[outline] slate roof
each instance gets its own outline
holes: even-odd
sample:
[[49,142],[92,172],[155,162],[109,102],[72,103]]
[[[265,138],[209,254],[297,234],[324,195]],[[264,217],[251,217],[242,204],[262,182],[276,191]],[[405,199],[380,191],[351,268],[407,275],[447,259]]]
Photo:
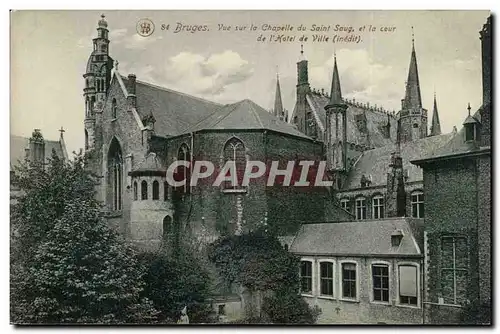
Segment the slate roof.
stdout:
[[145,158],[144,160],[139,163],[138,167],[134,170],[135,172],[144,171],[163,171],[166,169],[165,168],[162,164],[157,157],[156,153],[152,152],[150,152]]
[[[449,140],[446,144],[441,146],[434,150],[423,155],[411,159],[415,162],[423,160],[434,159],[449,156],[477,151],[478,148],[473,145],[466,144],[465,139],[465,129],[466,128],[462,127],[451,140]],[[481,112],[482,108],[480,108],[471,116],[469,116],[465,119],[473,118],[479,122],[481,122]]]
[[[391,114],[390,120],[391,128],[390,130],[392,139],[386,138],[381,130],[381,126],[386,125],[388,121],[387,113],[380,111],[376,111],[355,105],[346,101],[348,108],[346,112],[347,120],[347,142],[374,148],[385,146],[394,142],[396,137],[397,127],[397,121]],[[326,123],[326,112],[324,108],[329,102],[329,97],[317,94],[311,93],[307,95],[310,107],[318,117],[321,123],[321,126],[324,130]],[[357,125],[356,120],[356,115],[364,115],[365,115],[368,136],[364,136]]]
[[[188,128],[199,122],[217,110],[221,105],[217,103],[172,90],[136,80],[137,111],[142,120],[152,112],[156,121],[155,126],[155,132],[162,136],[175,136],[186,132]],[[128,77],[121,76],[125,86],[128,87]]]
[[[387,184],[387,174],[391,158],[391,154],[396,151],[396,144],[391,144],[383,147],[370,150],[364,152],[350,169],[347,181],[344,185],[344,189],[360,188],[361,177],[364,175],[369,178],[371,175],[372,186]],[[451,133],[423,138],[415,141],[403,143],[401,146],[401,154],[403,162],[403,168],[408,171],[408,182],[419,181],[423,180],[423,173],[421,168],[411,163],[411,161],[428,155],[446,145],[456,134]]]
[[269,130],[304,138],[311,139],[291,125],[279,119],[252,101],[246,99],[236,103],[224,105],[194,126],[188,129],[188,132],[192,132],[204,130],[235,130],[264,129]]
[[[25,157],[25,150],[29,145],[29,138],[24,137],[15,135],[10,135],[10,164],[11,168],[16,165],[20,162],[24,161]],[[67,156],[65,150],[65,149],[60,141],[45,140],[45,156],[48,160],[52,155],[52,149],[54,149],[59,157],[64,158]]]
[[[390,218],[381,220],[368,220],[339,223],[329,223],[303,224],[296,235],[290,248],[290,252],[306,255],[331,255],[354,256],[421,256],[423,251],[423,220],[419,220],[410,218]],[[400,244],[397,248],[391,245],[391,234],[399,229],[404,235]]]

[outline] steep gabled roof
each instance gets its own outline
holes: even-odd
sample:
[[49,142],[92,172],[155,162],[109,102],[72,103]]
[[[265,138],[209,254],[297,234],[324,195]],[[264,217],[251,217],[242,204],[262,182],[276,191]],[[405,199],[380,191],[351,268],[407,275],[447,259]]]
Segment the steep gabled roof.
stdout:
[[[16,165],[20,162],[24,161],[25,157],[25,148],[29,147],[29,138],[24,137],[15,135],[10,135],[10,164],[11,168]],[[54,149],[58,157],[63,158],[68,157],[63,146],[60,141],[44,140],[45,144],[45,156],[46,160],[50,159],[52,155],[52,150]]]
[[[359,188],[362,175],[371,178],[372,186],[387,184],[387,173],[391,159],[391,154],[397,150],[396,144],[391,144],[386,146],[371,150],[365,151],[351,168],[348,177],[347,181],[344,185],[343,189],[348,189]],[[446,145],[456,134],[450,133],[424,138],[410,142],[402,143],[400,150],[403,162],[403,168],[408,171],[408,182],[423,180],[422,170],[411,163],[411,161],[428,155]]]
[[[387,218],[389,219],[356,221],[341,223],[331,223],[303,224],[294,239],[290,249],[291,252],[305,255],[322,255],[363,256],[421,256],[423,250],[420,245],[424,243],[417,239],[423,238],[423,233],[419,230],[423,230],[423,222],[408,218]],[[391,245],[391,235],[396,231],[400,231],[403,235],[400,245],[395,247]]]
[[[137,111],[142,119],[152,113],[156,121],[155,126],[155,131],[158,135],[165,136],[175,136],[184,133],[187,129],[208,116],[221,106],[220,104],[179,92],[137,80],[136,83]],[[128,85],[128,78],[121,76],[126,88]]]
[[[385,112],[373,110],[369,108],[364,108],[346,101],[348,108],[346,112],[347,122],[347,142],[368,147],[380,147],[385,146],[394,142],[396,137],[397,120],[391,114],[389,117],[391,138],[386,138],[381,128],[388,123],[388,116]],[[321,123],[320,130],[324,129],[326,125],[326,112],[324,108],[329,102],[329,98],[319,94],[311,93],[307,95],[307,100],[315,118],[319,119]],[[363,134],[361,129],[357,124],[356,118],[366,119],[367,135]],[[319,138],[323,138],[321,135]]]
[[236,103],[225,105],[221,107],[204,119],[187,130],[187,132],[192,132],[204,130],[238,130],[261,129],[265,129],[287,134],[298,137],[311,139],[286,122],[282,121],[252,101],[247,99]]

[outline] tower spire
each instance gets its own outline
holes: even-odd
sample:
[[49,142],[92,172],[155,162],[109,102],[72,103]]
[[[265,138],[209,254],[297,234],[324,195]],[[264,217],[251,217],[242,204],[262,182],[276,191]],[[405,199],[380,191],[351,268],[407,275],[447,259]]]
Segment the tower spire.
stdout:
[[275,116],[281,119],[283,114],[283,106],[282,102],[280,85],[279,80],[279,73],[276,73],[276,87],[275,94],[274,109],[273,111]]
[[413,26],[412,28],[412,47],[408,77],[406,84],[406,87],[404,103],[404,109],[412,109],[417,110],[422,108],[421,95],[419,81],[417,61],[414,43],[414,39]]
[[441,134],[441,130],[439,117],[436,99],[436,93],[434,92],[433,112],[431,128],[430,136],[440,135]]
[[336,58],[336,54],[334,54],[334,66],[332,78],[332,82],[331,89],[329,105],[342,105],[343,103],[341,89],[340,81],[338,71],[337,63]]

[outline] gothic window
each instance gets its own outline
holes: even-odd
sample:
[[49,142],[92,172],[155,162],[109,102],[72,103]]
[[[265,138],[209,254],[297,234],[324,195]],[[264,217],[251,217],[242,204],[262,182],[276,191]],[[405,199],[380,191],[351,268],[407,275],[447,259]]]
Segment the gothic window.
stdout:
[[384,199],[382,195],[378,195],[373,198],[373,219],[377,219],[384,218]]
[[133,196],[134,200],[138,200],[138,188],[137,183],[138,182],[134,181],[133,188]]
[[112,101],[112,118],[116,118],[117,116],[117,103],[115,98],[113,98]]
[[101,90],[101,81],[99,80],[97,80],[97,92],[100,92]]
[[340,204],[341,202],[341,207],[345,210],[349,212],[350,212],[349,201],[350,203],[349,199],[341,199]]
[[164,193],[164,201],[167,201],[168,199],[168,182],[166,181],[164,181],[164,189],[163,187]]
[[152,199],[155,200],[159,200],[159,182],[155,180],[152,185]]
[[388,265],[377,264],[372,266],[372,272],[373,294],[373,300],[380,302],[389,302],[389,269]]
[[333,286],[334,282],[333,277],[333,263],[331,262],[320,262],[320,294],[324,296],[332,296],[333,298]]
[[224,164],[231,160],[235,165],[236,175],[232,175],[232,181],[224,181],[224,189],[242,189],[243,187],[241,186],[246,166],[246,152],[245,147],[242,141],[234,137],[227,141],[224,147]]
[[366,199],[363,197],[359,197],[361,198],[357,198],[355,202],[356,210],[355,214],[356,218],[356,220],[362,220],[366,219]]
[[[186,194],[190,193],[190,177],[191,179],[190,171],[190,167],[182,166],[178,166],[177,169],[176,178],[175,176],[176,181],[181,181],[185,179],[186,181],[184,185],[178,188],[181,192]],[[189,147],[185,144],[182,144],[178,151],[178,155],[177,157],[178,161],[184,161],[191,162],[191,155]]]
[[412,213],[412,217],[417,218],[424,218],[424,195],[422,191],[416,191],[411,194]]
[[114,210],[122,210],[122,200],[123,168],[122,151],[120,146],[116,138],[113,138],[111,142],[110,147],[108,153],[108,177],[109,201],[110,207]]
[[146,181],[144,179],[141,183],[141,200],[147,200],[148,198],[148,185]]
[[467,299],[468,262],[467,239],[463,236],[444,236],[441,240],[441,292],[445,303],[450,304],[464,304]]
[[312,294],[312,262],[310,261],[301,261],[300,275],[301,285],[301,293],[306,294]]
[[357,295],[357,285],[356,272],[357,268],[356,267],[356,263],[342,263],[341,269],[342,277],[342,298],[349,299],[356,299]]
[[414,306],[418,305],[418,281],[417,277],[418,273],[417,266],[413,265],[400,265],[398,269],[399,269],[399,304],[413,305]]

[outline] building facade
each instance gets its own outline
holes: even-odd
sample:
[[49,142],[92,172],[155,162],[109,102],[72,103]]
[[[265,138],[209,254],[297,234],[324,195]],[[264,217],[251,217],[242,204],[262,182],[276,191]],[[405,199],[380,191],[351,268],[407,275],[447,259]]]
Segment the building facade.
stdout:
[[342,223],[334,223],[304,224],[291,243],[290,251],[301,257],[301,294],[308,303],[322,309],[317,323],[350,324],[422,324],[423,304],[423,221],[419,219],[400,218],[361,221]]
[[491,120],[492,26],[492,17],[490,16],[480,32],[482,48],[483,98],[482,106],[472,116],[470,105],[462,128],[454,139],[434,154],[414,161],[424,172],[424,185],[428,202],[426,222],[426,262],[427,266],[426,307],[426,321],[432,323],[491,323],[491,253],[492,249],[491,238],[491,131],[490,124]]

